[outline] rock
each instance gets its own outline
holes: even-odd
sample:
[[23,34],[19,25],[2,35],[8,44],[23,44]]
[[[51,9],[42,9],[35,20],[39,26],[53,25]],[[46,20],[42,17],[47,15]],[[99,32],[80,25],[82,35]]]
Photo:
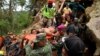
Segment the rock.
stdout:
[[95,6],[92,12],[90,12],[90,14],[91,18],[88,24],[86,25],[88,26],[90,30],[92,30],[96,37],[94,37],[94,38],[96,42],[96,48],[97,48],[94,54],[94,56],[100,55],[100,0],[96,0],[94,6]]

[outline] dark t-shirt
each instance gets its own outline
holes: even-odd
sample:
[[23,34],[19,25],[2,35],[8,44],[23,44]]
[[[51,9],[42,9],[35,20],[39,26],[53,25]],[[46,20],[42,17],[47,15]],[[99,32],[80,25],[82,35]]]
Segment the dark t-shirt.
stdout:
[[83,52],[85,48],[85,46],[82,40],[78,37],[74,35],[72,36],[71,36],[65,40],[65,43],[68,49],[69,55],[70,56],[74,56],[72,55],[77,56],[82,56],[83,54]]

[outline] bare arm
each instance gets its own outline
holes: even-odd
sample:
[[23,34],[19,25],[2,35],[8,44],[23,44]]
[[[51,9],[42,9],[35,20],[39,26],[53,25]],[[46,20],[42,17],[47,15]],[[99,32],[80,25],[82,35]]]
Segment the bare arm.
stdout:
[[65,0],[63,0],[59,10],[58,11],[60,14],[62,7],[63,9],[63,7]]

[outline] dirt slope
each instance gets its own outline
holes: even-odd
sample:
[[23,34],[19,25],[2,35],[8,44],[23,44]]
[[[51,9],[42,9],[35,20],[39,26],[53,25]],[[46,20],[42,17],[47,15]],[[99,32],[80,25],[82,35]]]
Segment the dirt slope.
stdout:
[[[95,38],[94,36],[95,42],[96,40],[96,45],[97,49],[95,53],[95,55],[100,55],[100,0],[95,0],[95,3],[93,4],[94,8],[93,6],[93,11],[91,12],[90,13],[91,18],[88,24],[87,25],[93,32],[96,36]],[[87,9],[90,10],[92,9]]]

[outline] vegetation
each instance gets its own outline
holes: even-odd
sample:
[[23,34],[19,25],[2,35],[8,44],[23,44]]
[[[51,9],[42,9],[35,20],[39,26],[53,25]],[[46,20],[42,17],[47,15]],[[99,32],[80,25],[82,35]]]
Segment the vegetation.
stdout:
[[[7,32],[11,31],[15,33],[20,33],[22,29],[23,29],[29,26],[32,22],[33,18],[31,18],[34,11],[34,7],[35,9],[36,7],[40,9],[42,6],[41,4],[41,7],[39,2],[44,1],[42,0],[37,1],[39,0],[0,0],[0,35],[3,34],[1,35],[7,34]],[[20,11],[17,11],[18,6],[22,7],[21,8]],[[38,4],[37,3],[39,3],[39,7]],[[45,3],[40,3],[43,4]]]

